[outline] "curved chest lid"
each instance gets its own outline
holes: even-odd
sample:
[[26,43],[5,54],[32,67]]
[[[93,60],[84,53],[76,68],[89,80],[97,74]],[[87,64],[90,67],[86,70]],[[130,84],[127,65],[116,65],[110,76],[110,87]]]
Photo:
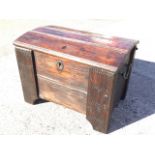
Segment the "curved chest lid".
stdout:
[[136,45],[137,45],[138,41],[134,40],[117,37],[105,37],[104,35],[82,31],[67,28],[55,26],[46,26],[44,27],[40,27],[33,30],[27,32],[18,38],[14,41],[14,45],[17,46],[26,48],[59,56],[61,56],[73,59],[84,62],[95,63],[102,65],[106,65],[117,68],[118,67],[122,64],[124,63],[126,57]]

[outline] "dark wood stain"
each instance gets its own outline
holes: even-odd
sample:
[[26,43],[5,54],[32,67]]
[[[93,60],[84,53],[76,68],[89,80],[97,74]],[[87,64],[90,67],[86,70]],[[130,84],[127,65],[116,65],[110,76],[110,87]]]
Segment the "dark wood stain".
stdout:
[[[89,72],[89,68],[90,66],[73,61],[63,58],[52,55],[48,55],[43,53],[37,52],[35,52],[36,67],[37,73],[38,74],[39,74],[52,79],[63,84],[63,85],[68,86],[74,87],[78,89],[82,90],[86,92],[87,90],[87,84]],[[63,71],[59,72],[57,69],[56,64],[56,62],[60,60],[63,62],[64,66],[64,67]]]
[[[89,120],[95,130],[105,133],[107,133],[109,124],[110,116],[113,108],[120,100],[125,98],[128,86],[128,84],[131,72],[129,69],[133,62],[135,52],[138,41],[116,37],[107,37],[100,34],[76,30],[73,29],[55,26],[47,26],[45,27],[37,28],[26,33],[17,39],[14,43],[16,47],[16,55],[25,101],[34,104],[37,100],[46,101],[51,101],[85,114],[87,119]],[[124,78],[123,75],[129,71],[128,78]]]
[[114,98],[114,90],[116,82],[116,78],[115,74],[111,73],[108,72],[102,69],[94,67],[93,66],[90,70],[88,84],[87,104],[86,107],[86,116],[87,118],[91,123],[94,129],[98,130],[98,131],[106,133],[108,129],[109,122],[110,116],[111,111],[114,103],[113,104]]
[[71,109],[73,109],[79,112],[84,113],[86,112],[86,103],[87,95],[85,93],[72,89],[69,88],[62,85],[56,83],[51,80],[45,79],[47,78],[38,77],[39,89],[39,97],[42,98],[46,99],[46,100],[54,102],[65,106]]
[[[72,34],[72,38],[73,37],[78,39],[79,38],[75,36],[80,36],[85,37],[90,39],[82,39],[86,41],[87,40],[91,41],[93,44],[93,42],[96,43],[103,45],[110,46],[108,47],[113,47],[123,49],[131,49],[134,45],[138,43],[138,41],[137,40],[133,40],[119,37],[112,36],[106,37],[105,35],[101,34],[95,33],[84,31],[77,30],[69,28],[62,27],[58,26],[49,26],[40,28],[39,29],[45,29],[50,28],[50,30],[54,31],[58,31],[62,33]],[[37,29],[35,29],[35,30],[39,30]],[[129,51],[125,51],[127,52]]]
[[[87,44],[74,41],[70,40],[71,41],[64,39],[66,38],[59,37],[54,35],[52,36],[47,35],[34,32],[28,32],[23,36],[18,39],[18,41],[28,44],[33,45],[47,49],[55,50],[56,51],[67,54],[79,57],[90,60],[106,64],[115,66],[119,66],[124,58],[125,54],[121,54],[112,49],[110,49],[107,47],[103,47],[95,46],[91,44]],[[67,50],[62,49],[63,46],[67,46]],[[80,48],[84,48],[85,50],[85,52],[81,51]],[[51,53],[52,55],[52,50]]]
[[30,103],[34,104],[38,98],[37,81],[36,82],[35,68],[33,62],[34,61],[33,56],[33,51],[27,50],[28,49],[23,50],[25,49],[20,49],[16,48],[16,56],[19,70],[21,82],[22,83],[22,87],[25,101],[29,102]]

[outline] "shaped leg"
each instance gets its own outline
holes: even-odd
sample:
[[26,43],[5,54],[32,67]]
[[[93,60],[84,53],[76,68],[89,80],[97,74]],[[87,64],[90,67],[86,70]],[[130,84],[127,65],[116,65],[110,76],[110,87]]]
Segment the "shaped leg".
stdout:
[[16,55],[18,67],[21,81],[23,92],[24,97],[25,101],[30,103],[33,104],[34,104],[39,100],[38,95],[37,81],[35,73],[35,69],[34,58],[33,51],[27,49],[21,48],[16,48]]
[[109,122],[111,111],[113,106],[114,98],[115,80],[115,74],[99,68],[94,67],[92,68],[91,68],[89,72],[88,91],[87,100],[86,113],[86,117],[90,122],[95,130],[105,133],[107,133]]

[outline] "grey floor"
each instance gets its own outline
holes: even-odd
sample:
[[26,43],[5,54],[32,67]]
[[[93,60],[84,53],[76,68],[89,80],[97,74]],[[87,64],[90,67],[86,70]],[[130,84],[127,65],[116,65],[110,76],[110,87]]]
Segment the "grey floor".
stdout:
[[[147,33],[142,35],[141,33],[144,29],[139,29],[138,25],[130,28],[130,22],[110,21],[88,21],[84,23],[81,21],[36,21],[30,21],[20,20],[12,21],[0,20],[0,43],[1,41],[0,50],[0,134],[78,134],[91,135],[102,134],[93,130],[89,122],[85,119],[85,115],[76,112],[50,102],[36,105],[31,105],[24,102],[21,87],[17,66],[12,43],[15,38],[24,32],[29,30],[37,26],[53,23],[59,25],[64,25],[68,26],[72,25],[72,27],[90,30],[97,32],[104,31],[122,35],[132,38],[140,39],[141,43],[135,59],[127,96],[125,100],[120,102],[120,104],[113,111],[109,129],[110,134],[121,134],[125,135],[132,134],[155,134],[155,62],[155,55],[153,51],[154,49],[152,37]],[[123,26],[127,29],[122,30]],[[150,39],[150,42],[147,40]]]

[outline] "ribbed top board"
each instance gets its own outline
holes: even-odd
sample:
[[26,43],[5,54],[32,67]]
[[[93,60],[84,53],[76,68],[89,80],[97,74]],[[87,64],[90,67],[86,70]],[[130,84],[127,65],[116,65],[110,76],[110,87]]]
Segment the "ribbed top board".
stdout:
[[117,37],[107,37],[101,34],[92,33],[83,31],[76,30],[68,28],[61,27],[55,26],[47,26],[43,27],[40,27],[33,30],[27,32],[18,38],[14,43],[14,45],[46,53],[55,55],[56,53],[60,53],[66,57],[76,58],[88,61],[93,63],[103,64],[115,67],[119,67],[120,65],[124,63],[125,58],[132,49],[137,45],[138,41],[134,40]]

